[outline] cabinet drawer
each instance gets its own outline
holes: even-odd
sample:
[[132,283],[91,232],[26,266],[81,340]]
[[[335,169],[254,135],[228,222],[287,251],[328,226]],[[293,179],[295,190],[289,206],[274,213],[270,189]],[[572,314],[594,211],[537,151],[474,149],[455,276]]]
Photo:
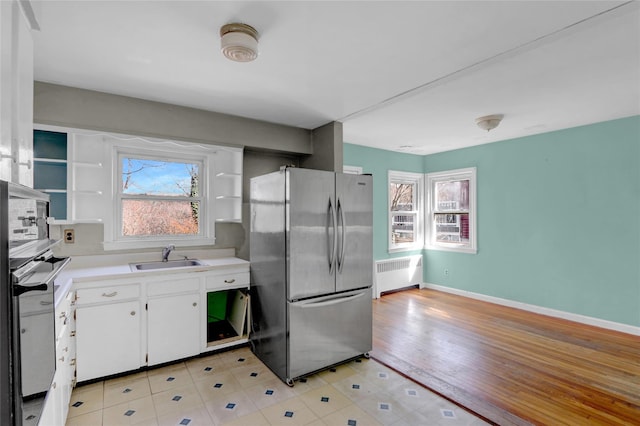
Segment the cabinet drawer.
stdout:
[[151,282],[147,284],[147,295],[151,296],[172,294],[190,292],[198,292],[200,289],[200,278],[175,278],[177,279],[155,282]]
[[249,275],[249,271],[245,272],[239,272],[209,276],[207,278],[207,290],[222,288],[233,288],[238,287],[249,286],[250,280]]
[[70,320],[72,316],[73,299],[75,295],[74,291],[70,291],[64,299],[60,303],[56,308],[55,330],[57,338],[60,338],[61,333]]
[[140,286],[137,284],[133,285],[111,286],[97,288],[83,289],[76,289],[77,299],[77,306],[80,306],[95,303],[105,303],[129,299],[137,299],[140,294]]

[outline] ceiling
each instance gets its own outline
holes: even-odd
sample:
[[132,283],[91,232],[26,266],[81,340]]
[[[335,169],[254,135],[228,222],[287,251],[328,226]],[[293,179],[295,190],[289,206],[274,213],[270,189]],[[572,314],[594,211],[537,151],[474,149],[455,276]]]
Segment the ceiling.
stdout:
[[[640,114],[640,3],[609,1],[104,1],[32,1],[41,30],[35,33],[35,80],[181,105],[309,129],[334,121],[344,122],[344,142],[403,152],[427,154]],[[259,31],[259,59],[249,63],[235,63],[224,58],[220,52],[219,27],[229,22],[245,22]],[[475,126],[475,117],[504,113],[504,121],[489,133]]]

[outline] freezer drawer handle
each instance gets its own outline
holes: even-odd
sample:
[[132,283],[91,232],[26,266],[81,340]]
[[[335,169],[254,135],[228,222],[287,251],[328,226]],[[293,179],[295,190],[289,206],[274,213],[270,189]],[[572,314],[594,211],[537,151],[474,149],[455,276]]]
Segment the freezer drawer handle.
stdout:
[[327,300],[327,299],[319,301],[311,301],[304,303],[300,303],[300,308],[313,308],[332,305],[335,304],[342,303],[348,300],[360,298],[365,296],[367,292],[361,292],[363,293],[344,295],[338,296]]
[[119,293],[116,291],[113,292],[108,294],[106,293],[102,293],[102,296],[105,297],[113,297],[117,295]]

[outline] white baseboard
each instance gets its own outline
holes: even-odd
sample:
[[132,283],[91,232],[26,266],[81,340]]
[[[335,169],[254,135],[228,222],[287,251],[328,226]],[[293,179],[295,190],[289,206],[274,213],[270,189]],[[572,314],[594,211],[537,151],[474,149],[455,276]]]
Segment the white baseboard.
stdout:
[[563,311],[538,306],[510,300],[481,294],[429,283],[423,283],[419,288],[427,288],[463,296],[479,300],[540,314],[568,320],[589,325],[612,330],[629,334],[640,336],[640,327],[633,326],[615,322]]

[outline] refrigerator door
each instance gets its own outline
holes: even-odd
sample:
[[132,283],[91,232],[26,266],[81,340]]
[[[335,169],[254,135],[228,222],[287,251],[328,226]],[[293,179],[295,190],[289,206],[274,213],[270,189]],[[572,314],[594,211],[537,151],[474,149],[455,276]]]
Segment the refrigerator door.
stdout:
[[312,372],[366,353],[372,349],[372,291],[370,287],[362,290],[315,298],[293,303],[288,301],[289,325],[288,362],[288,370],[286,379],[294,379]]
[[250,240],[251,278],[251,332],[250,339],[254,353],[272,370],[280,377],[286,376],[286,270],[285,197],[285,173],[277,172],[251,178],[250,192],[251,206]]
[[287,279],[288,289],[287,300],[294,301],[299,299],[332,293],[336,290],[334,277],[336,250],[336,215],[335,192],[335,174],[331,172],[305,169],[288,168],[287,172],[286,187],[286,221],[288,270]]
[[371,175],[336,174],[337,221],[338,225],[337,230],[338,240],[337,255],[336,292],[371,286],[373,281],[373,215],[372,211],[373,193],[373,183]]

